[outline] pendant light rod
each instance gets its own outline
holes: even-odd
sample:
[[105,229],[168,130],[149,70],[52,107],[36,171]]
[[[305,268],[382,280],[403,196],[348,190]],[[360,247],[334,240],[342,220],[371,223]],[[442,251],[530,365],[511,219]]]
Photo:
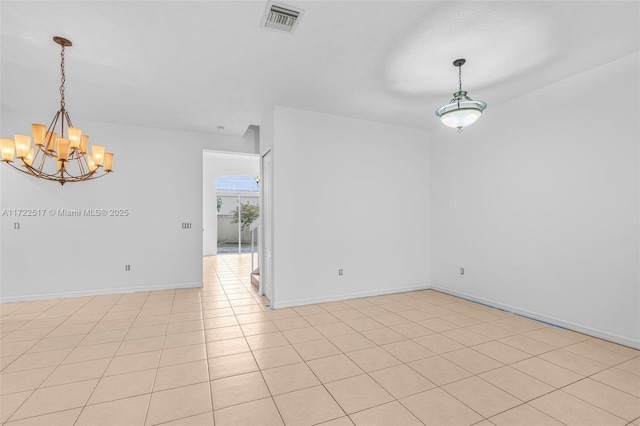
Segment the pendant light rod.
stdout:
[[459,71],[459,89],[460,93],[462,91],[462,87],[461,70],[462,65],[464,65],[466,61],[465,59],[458,59],[453,62],[454,67],[455,66],[458,67]]

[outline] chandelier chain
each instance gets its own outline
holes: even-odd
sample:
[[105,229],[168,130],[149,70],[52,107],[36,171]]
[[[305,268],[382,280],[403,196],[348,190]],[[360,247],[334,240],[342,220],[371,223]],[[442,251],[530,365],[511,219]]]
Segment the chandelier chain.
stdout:
[[65,47],[66,46],[62,45],[61,54],[61,84],[60,88],[61,102],[61,108],[64,112],[65,108],[65,79],[66,81],[64,64],[65,54]]
[[461,72],[461,66],[463,65],[460,65],[458,66],[459,70],[459,91],[462,91],[462,87]]

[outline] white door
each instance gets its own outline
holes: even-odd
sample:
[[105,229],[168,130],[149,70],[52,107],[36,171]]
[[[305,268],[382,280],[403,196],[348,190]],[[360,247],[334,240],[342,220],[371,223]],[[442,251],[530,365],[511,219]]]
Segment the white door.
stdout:
[[273,242],[272,233],[273,229],[272,206],[272,152],[270,149],[262,158],[262,200],[261,217],[263,238],[262,239],[262,253],[260,277],[265,296],[273,303],[274,301],[273,297],[274,293],[273,284],[273,265],[272,254]]

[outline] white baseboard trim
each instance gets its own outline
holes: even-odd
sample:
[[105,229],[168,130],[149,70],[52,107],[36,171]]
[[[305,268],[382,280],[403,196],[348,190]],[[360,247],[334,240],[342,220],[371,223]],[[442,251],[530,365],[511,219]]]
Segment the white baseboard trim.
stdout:
[[471,294],[431,285],[430,289],[461,298],[486,305],[523,316],[555,326],[568,329],[574,331],[637,349],[640,349],[640,340],[634,339],[575,323],[563,320],[513,306],[480,297]]
[[131,287],[115,288],[101,289],[82,291],[61,292],[57,293],[47,293],[23,295],[4,297],[0,294],[0,303],[5,303],[31,301],[64,298],[94,296],[114,294],[150,291],[168,290],[192,288],[203,288],[203,282],[193,282],[191,283],[169,284],[151,285]]
[[429,288],[428,284],[422,284],[408,287],[398,288],[392,288],[343,294],[311,298],[300,299],[280,301],[276,301],[271,304],[271,308],[274,309],[297,306],[347,300],[368,297],[415,291],[420,290],[425,290]]
[[[272,303],[271,308],[275,309],[312,304],[323,303],[399,293],[430,289],[471,301],[479,303],[553,325],[630,347],[640,349],[640,340],[635,339],[552,317],[467,293],[431,285],[427,283],[408,287],[383,289],[304,299],[288,300]],[[151,285],[142,286],[53,293],[47,293],[4,297],[0,294],[0,303],[6,303],[76,297],[96,296],[112,294],[129,293],[148,291],[171,290],[203,287],[203,282],[192,282],[190,283]]]

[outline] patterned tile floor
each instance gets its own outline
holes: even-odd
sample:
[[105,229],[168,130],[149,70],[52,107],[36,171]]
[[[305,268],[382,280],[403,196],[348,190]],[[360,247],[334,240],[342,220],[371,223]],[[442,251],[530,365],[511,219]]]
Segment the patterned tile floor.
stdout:
[[4,425],[214,425],[385,425],[640,425],[640,351],[555,327],[430,290],[274,310],[252,291],[249,281],[249,255],[226,255],[204,258],[204,289],[147,292],[5,304],[0,305],[0,422]]

